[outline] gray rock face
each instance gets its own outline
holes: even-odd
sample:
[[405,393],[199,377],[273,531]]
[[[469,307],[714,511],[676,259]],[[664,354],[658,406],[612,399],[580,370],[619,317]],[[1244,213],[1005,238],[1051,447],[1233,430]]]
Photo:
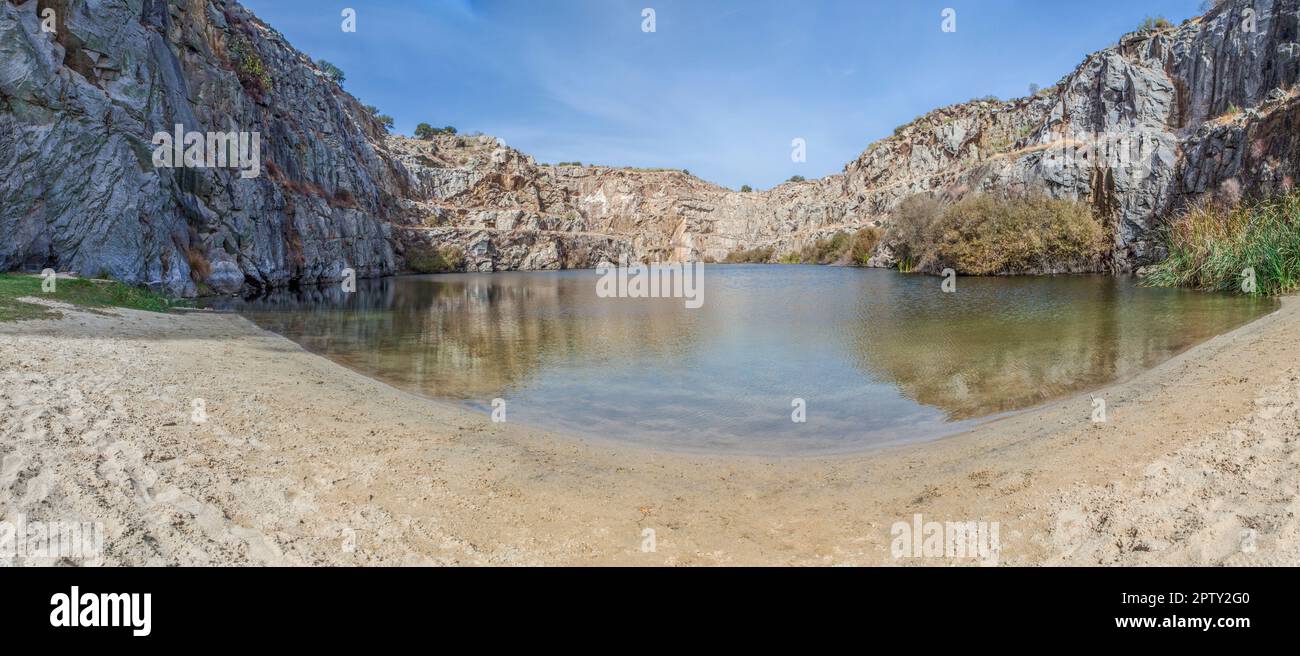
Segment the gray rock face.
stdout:
[[[320,74],[303,55],[233,1],[217,0],[54,0],[0,3],[0,235],[0,269],[49,267],[114,278],[180,295],[194,295],[203,285],[216,292],[335,279],[348,267],[365,276],[395,271],[390,224],[402,222],[396,199],[404,195],[405,174],[381,152],[382,130],[357,102]],[[233,168],[164,168],[153,163],[155,132],[172,132],[178,123],[187,131],[260,133],[260,176],[248,180]],[[41,10],[53,8],[57,30],[43,33]]]
[[[107,276],[181,295],[337,280],[348,267],[368,277],[400,272],[408,245],[459,246],[473,271],[588,267],[623,256],[642,261],[720,260],[735,250],[772,247],[774,259],[830,234],[888,223],[891,210],[914,193],[955,198],[986,191],[1035,192],[1087,201],[1112,225],[1114,248],[1103,262],[1061,264],[1060,270],[1129,270],[1161,256],[1155,234],[1160,218],[1207,193],[1234,195],[1277,192],[1292,187],[1300,157],[1296,82],[1300,75],[1300,0],[1227,0],[1204,16],[1167,29],[1131,34],[1086,60],[1056,85],[1026,99],[974,101],[933,111],[872,146],[837,175],[749,194],[726,190],[678,171],[543,165],[489,137],[388,138],[373,116],[276,33],[232,0],[6,0],[0,11],[0,270],[53,268]],[[260,134],[260,176],[245,178],[237,168],[173,168],[156,163],[154,136],[181,123],[186,131]],[[44,8],[55,9],[57,30],[41,31]],[[888,267],[894,259],[884,243],[871,263]]]
[[[816,183],[822,187],[792,203],[805,210],[820,200],[826,215],[843,215],[846,223],[857,224],[872,216],[882,220],[903,199],[918,192],[956,198],[979,191],[1034,191],[1088,202],[1113,225],[1115,247],[1104,269],[1127,270],[1161,255],[1153,250],[1158,220],[1200,193],[1230,180],[1246,194],[1281,189],[1279,170],[1296,165],[1279,136],[1268,138],[1274,153],[1267,176],[1240,170],[1236,165],[1218,165],[1222,153],[1237,153],[1220,124],[1237,108],[1276,108],[1293,96],[1300,70],[1296,56],[1300,6],[1298,0],[1229,0],[1204,16],[1173,28],[1127,35],[1117,45],[1092,55],[1064,80],[1032,97],[1006,102],[980,101],[934,111],[871,148],[840,175]],[[1233,122],[1252,125],[1262,122],[1265,113],[1252,109]],[[1254,132],[1267,135],[1287,127],[1277,119],[1260,124]]]

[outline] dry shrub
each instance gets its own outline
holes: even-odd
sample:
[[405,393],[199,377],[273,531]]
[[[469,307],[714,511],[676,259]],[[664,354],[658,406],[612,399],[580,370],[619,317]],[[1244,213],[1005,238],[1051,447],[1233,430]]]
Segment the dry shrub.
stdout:
[[889,227],[884,238],[892,243],[895,254],[899,259],[901,268],[906,271],[912,269],[917,261],[925,254],[933,250],[934,227],[943,215],[944,207],[939,201],[927,195],[919,194],[904,199],[892,213]]
[[970,196],[946,207],[929,198],[909,199],[899,206],[890,234],[904,267],[934,273],[950,268],[967,275],[993,275],[1096,268],[1095,263],[1108,248],[1108,230],[1086,203],[1038,195],[1007,197],[987,194]]
[[850,263],[856,265],[865,265],[873,255],[884,234],[884,230],[874,227],[867,227],[854,234],[849,253]]
[[408,248],[406,254],[408,268],[413,271],[426,274],[441,273],[449,273],[463,271],[465,266],[465,254],[459,247],[441,247],[426,245],[415,245]]
[[205,281],[211,275],[211,266],[209,261],[203,251],[190,246],[188,246],[184,249],[190,268],[191,279],[196,283]]
[[343,189],[339,189],[330,197],[329,202],[330,207],[337,209],[341,208],[350,209],[358,209],[359,205],[354,195],[349,190]]
[[724,260],[724,263],[732,264],[751,263],[770,263],[775,249],[771,247],[760,247],[746,250],[744,249],[739,249],[728,254]]
[[794,263],[828,265],[833,264],[862,266],[870,259],[883,234],[877,227],[867,227],[852,233],[839,233],[817,241],[804,247],[796,254],[791,254],[781,261],[788,263]]

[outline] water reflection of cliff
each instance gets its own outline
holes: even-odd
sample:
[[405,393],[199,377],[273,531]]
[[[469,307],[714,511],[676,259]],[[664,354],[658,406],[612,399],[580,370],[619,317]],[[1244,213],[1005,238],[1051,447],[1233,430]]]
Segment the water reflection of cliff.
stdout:
[[547,362],[592,369],[647,357],[682,358],[690,351],[692,317],[684,311],[681,300],[599,299],[595,293],[595,277],[578,274],[525,274],[461,275],[360,281],[356,293],[346,294],[337,286],[278,292],[253,302],[228,304],[266,329],[291,337],[308,349],[326,355],[344,365],[411,390],[451,398],[488,400],[525,381]]
[[[464,274],[365,281],[350,295],[335,287],[278,293],[252,302],[228,305],[262,325],[353,369],[421,394],[484,405],[497,396],[511,400],[512,419],[560,429],[630,436],[679,445],[730,444],[843,448],[845,441],[895,439],[942,433],[947,420],[969,419],[1022,408],[1129,377],[1194,344],[1246,322],[1273,307],[1270,303],[1190,292],[1139,288],[1129,280],[1100,277],[959,279],[957,294],[941,293],[938,279],[891,272],[812,267],[718,267],[708,269],[704,309],[687,311],[682,299],[599,299],[594,272]],[[792,397],[815,409],[806,426],[789,422]]]
[[949,419],[967,419],[1029,407],[1042,402],[1128,378],[1204,340],[1258,317],[1273,306],[1268,302],[1174,290],[1140,288],[1119,278],[1067,277],[1048,279],[961,279],[957,294],[940,294],[936,278],[881,277],[872,280],[853,336],[856,364],[875,377],[893,382],[909,399],[944,410]]

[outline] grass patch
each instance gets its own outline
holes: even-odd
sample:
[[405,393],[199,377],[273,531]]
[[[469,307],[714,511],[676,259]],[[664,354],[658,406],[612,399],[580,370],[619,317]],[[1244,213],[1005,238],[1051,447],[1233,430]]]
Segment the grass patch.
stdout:
[[454,247],[416,246],[407,249],[407,265],[411,270],[423,274],[450,273],[463,271],[465,264],[465,257],[463,252],[460,248]]
[[1241,109],[1234,104],[1232,104],[1226,109],[1224,113],[1215,119],[1214,123],[1221,126],[1233,123],[1239,116],[1243,113]]
[[[1262,201],[1246,201],[1228,209],[1208,202],[1194,206],[1170,223],[1163,235],[1169,257],[1151,268],[1143,283],[1152,286],[1178,286],[1204,290],[1270,296],[1300,291],[1300,191]],[[1254,270],[1255,282],[1253,293],[1245,284],[1248,270]]]
[[53,293],[43,293],[42,288],[42,277],[19,274],[0,274],[0,322],[39,319],[56,319],[62,316],[59,310],[18,300],[22,297],[47,299],[85,308],[123,308],[155,312],[165,312],[173,305],[169,299],[145,290],[112,281],[95,281],[84,279],[58,279]]

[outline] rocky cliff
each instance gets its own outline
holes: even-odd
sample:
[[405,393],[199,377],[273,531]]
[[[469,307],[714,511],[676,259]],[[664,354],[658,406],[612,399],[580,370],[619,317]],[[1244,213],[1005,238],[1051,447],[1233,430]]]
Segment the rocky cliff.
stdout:
[[[1294,86],[1300,76],[1300,0],[1231,0],[1184,24],[1125,35],[1118,44],[1091,56],[1057,84],[1030,97],[1006,101],[984,99],[936,110],[901,128],[893,136],[876,143],[840,173],[820,180],[785,184],[765,192],[741,193],[714,186],[680,172],[542,165],[490,138],[443,137],[427,142],[401,140],[404,164],[422,181],[428,228],[411,232],[432,241],[463,246],[473,269],[558,268],[623,253],[644,259],[721,259],[734,250],[771,246],[774,259],[832,233],[888,223],[891,211],[905,198],[919,193],[954,199],[985,191],[1033,192],[1087,201],[1112,228],[1114,248],[1096,268],[1123,272],[1161,256],[1157,236],[1159,220],[1204,193],[1269,194],[1290,187],[1300,160],[1295,122],[1300,113]],[[876,263],[892,265],[886,243]]]
[[[0,235],[0,269],[69,269],[189,296],[209,288],[217,292],[335,279],[349,266],[365,276],[395,272],[392,227],[404,221],[399,201],[407,195],[405,172],[380,150],[384,131],[374,118],[282,37],[231,0],[103,0],[0,1]],[[178,124],[186,131],[260,134],[260,176],[246,179],[236,168],[160,167],[154,162],[156,132],[172,133]]]
[[[775,257],[833,233],[889,222],[890,211],[909,195],[930,194],[951,199],[985,191],[1033,191],[1087,201],[1112,226],[1113,252],[1097,268],[1123,271],[1161,256],[1155,236],[1160,219],[1203,193],[1272,193],[1292,186],[1299,163],[1300,0],[1225,0],[1204,16],[1173,26],[1126,35],[1118,44],[1092,55],[1059,83],[1027,99],[974,101],[928,113],[874,145],[837,175],[748,194],[727,190],[679,171],[544,165],[488,136],[440,136],[427,141],[388,136],[372,115],[277,33],[230,0],[0,0],[0,246],[0,268],[76,270],[188,294],[336,280],[347,267],[369,277],[399,271],[407,248],[420,244],[460,247],[471,270],[575,268],[627,257],[644,260],[721,259],[734,250],[771,246]],[[152,137],[179,124],[187,130],[260,133],[262,175],[249,179],[234,168],[159,167]],[[42,30],[48,8],[58,17],[54,31]],[[887,243],[875,261],[891,265]]]

